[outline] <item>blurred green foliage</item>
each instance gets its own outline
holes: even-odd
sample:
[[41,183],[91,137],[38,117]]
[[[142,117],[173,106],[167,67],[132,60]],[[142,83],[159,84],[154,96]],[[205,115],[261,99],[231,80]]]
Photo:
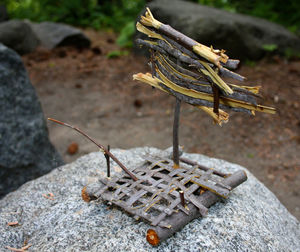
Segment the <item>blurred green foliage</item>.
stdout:
[[125,56],[129,55],[129,51],[125,50],[117,50],[115,51],[111,51],[105,56],[109,59],[116,58],[122,57],[120,56]]
[[145,4],[145,0],[3,0],[7,8],[11,18],[26,19],[37,22],[48,21],[60,22],[83,27],[90,27],[96,29],[112,29],[115,31],[120,33],[117,43],[122,47],[132,47],[132,38],[135,31],[134,21]]
[[[91,27],[97,29],[112,29],[120,34],[117,43],[122,47],[128,47],[132,46],[132,37],[135,31],[134,23],[138,14],[146,3],[146,0],[0,0],[6,5],[9,14],[11,18],[25,19],[29,19],[36,22],[47,21],[61,22],[82,27]],[[292,31],[295,32],[300,30],[300,0],[270,0],[266,1],[256,0],[190,0],[190,1],[218,8],[224,9],[228,11],[242,13],[267,19],[274,22],[284,25]],[[267,51],[272,48],[266,48]]]
[[284,51],[284,55],[286,59],[291,60],[295,59],[299,60],[300,58],[300,53],[297,51],[292,50],[294,49],[288,48]]
[[118,32],[120,32],[128,23],[133,21],[144,6],[145,0],[70,0],[2,0],[6,6],[9,14],[11,18],[25,19],[26,18],[36,22],[47,21],[61,22],[83,27],[91,27],[97,29],[110,28]]
[[244,64],[250,67],[255,67],[256,66],[256,62],[252,60],[246,59],[244,62]]
[[135,22],[133,21],[129,21],[122,29],[118,38],[117,41],[116,41],[119,46],[124,47],[132,47],[133,45],[133,43],[132,38],[135,32]]
[[269,52],[273,52],[278,49],[278,46],[275,44],[265,44],[262,46],[265,51]]
[[300,29],[300,0],[284,0],[286,1],[278,0],[269,0],[265,1],[257,0],[242,0],[244,1],[236,0],[190,0],[201,4],[224,9],[233,12],[240,13],[263,18],[268,20],[274,22],[278,23],[287,27],[290,31],[295,32]]

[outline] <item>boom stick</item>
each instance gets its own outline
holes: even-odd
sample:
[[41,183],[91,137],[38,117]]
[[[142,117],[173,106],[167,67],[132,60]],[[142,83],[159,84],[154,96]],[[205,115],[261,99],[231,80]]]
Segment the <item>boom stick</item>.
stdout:
[[107,155],[115,161],[133,180],[136,181],[138,180],[136,176],[127,169],[112,153],[102,145],[98,143],[88,135],[78,128],[74,126],[68,124],[52,118],[48,118],[48,120],[49,120],[56,123],[70,128],[73,129],[81,134],[87,138],[97,146]]

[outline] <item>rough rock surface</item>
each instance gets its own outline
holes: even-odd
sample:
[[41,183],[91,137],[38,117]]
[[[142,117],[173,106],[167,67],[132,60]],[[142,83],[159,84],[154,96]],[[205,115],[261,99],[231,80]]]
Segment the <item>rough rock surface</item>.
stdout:
[[[33,181],[28,182],[15,192],[10,193],[0,201],[0,247],[2,251],[7,246],[20,248],[25,241],[32,244],[31,251],[176,251],[299,251],[300,245],[300,224],[267,188],[262,184],[248,171],[248,180],[233,191],[228,200],[216,204],[210,208],[208,216],[193,221],[158,247],[154,248],[146,242],[145,234],[149,226],[142,222],[138,222],[118,209],[108,207],[102,201],[87,203],[81,200],[81,190],[85,185],[95,182],[99,176],[105,176],[106,162],[102,153],[96,152],[82,157],[75,162],[58,168],[46,175]],[[145,147],[128,150],[111,150],[128,168],[143,162],[141,155],[147,154],[164,156],[170,154],[157,149]],[[229,172],[233,172],[245,168],[224,161],[210,158],[197,154],[184,154],[184,156],[208,166]],[[121,170],[112,163],[112,176]],[[7,226],[7,222],[18,221],[19,226]],[[47,199],[42,195],[51,193],[55,196],[51,199]]]
[[58,23],[51,22],[33,23],[28,23],[30,24],[36,35],[39,39],[41,43],[41,46],[51,49],[56,47],[63,46],[73,46],[83,48],[89,47],[91,43],[89,39],[78,29],[69,25]]
[[[296,52],[300,52],[300,39],[283,27],[277,24],[259,18],[251,17],[246,15],[236,14],[186,1],[174,0],[157,0],[147,4],[150,8],[155,18],[162,22],[170,25],[176,29],[201,43],[209,46],[213,45],[214,48],[227,50],[228,54],[231,58],[237,58],[241,59],[245,58],[254,59],[258,59],[264,56],[266,52],[264,45],[277,45],[278,49],[273,53],[284,53],[285,50],[292,50]],[[142,13],[144,15],[145,9]]]
[[63,164],[62,159],[49,141],[48,137],[48,133],[41,106],[34,89],[31,84],[21,59],[17,53],[0,43],[0,197],[9,192],[15,189],[26,181],[36,178]]
[[0,25],[0,43],[1,43],[12,49],[16,51],[20,54],[24,54],[29,53],[35,50],[39,43],[39,41],[37,37],[30,27],[26,22],[18,20],[8,20],[10,21],[1,22]]

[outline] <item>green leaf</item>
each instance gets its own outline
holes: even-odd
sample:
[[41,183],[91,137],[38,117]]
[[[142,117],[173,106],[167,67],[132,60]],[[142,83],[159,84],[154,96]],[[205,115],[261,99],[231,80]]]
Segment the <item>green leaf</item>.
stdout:
[[266,51],[270,52],[274,52],[277,48],[278,50],[278,46],[275,44],[265,44],[261,47]]
[[135,32],[135,22],[133,21],[131,21],[127,23],[121,31],[119,36],[116,42],[119,46],[124,48],[125,47],[132,47],[133,45],[133,36]]
[[287,48],[286,50],[285,48],[284,54],[285,58],[290,59],[294,58],[296,59],[300,59],[300,52],[298,51],[296,51],[291,48]]
[[251,60],[247,59],[245,62],[246,65],[251,67],[255,67],[256,66],[256,62]]
[[108,59],[121,57],[122,56],[127,56],[129,53],[130,52],[126,50],[124,51],[116,50],[114,51],[110,51],[106,56]]

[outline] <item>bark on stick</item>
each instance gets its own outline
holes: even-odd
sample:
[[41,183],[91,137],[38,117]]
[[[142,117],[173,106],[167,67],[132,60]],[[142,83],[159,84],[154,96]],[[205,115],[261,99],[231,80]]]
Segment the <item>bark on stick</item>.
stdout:
[[[198,208],[191,203],[189,203],[188,206],[190,214],[188,215],[180,211],[167,217],[166,216],[166,221],[173,224],[172,225],[171,229],[159,227],[154,227],[150,228],[147,232],[146,239],[151,245],[156,246],[161,242],[172,236],[176,232],[180,230],[187,224],[193,220],[200,217],[201,215]],[[223,180],[223,184],[230,186],[232,188],[236,187],[242,183],[247,180],[247,174],[243,171],[238,171]],[[207,208],[219,201],[220,197],[209,191],[205,191],[201,196],[197,196],[200,203],[207,207]]]

